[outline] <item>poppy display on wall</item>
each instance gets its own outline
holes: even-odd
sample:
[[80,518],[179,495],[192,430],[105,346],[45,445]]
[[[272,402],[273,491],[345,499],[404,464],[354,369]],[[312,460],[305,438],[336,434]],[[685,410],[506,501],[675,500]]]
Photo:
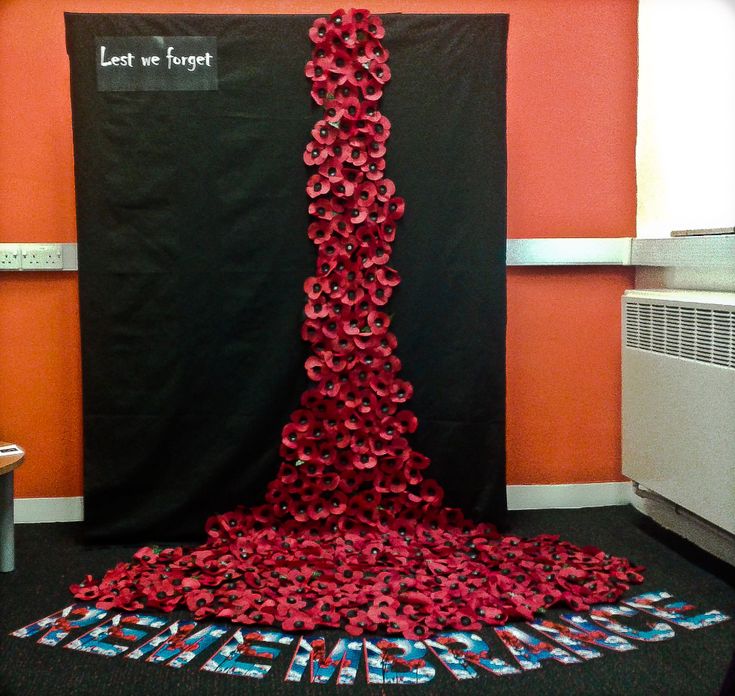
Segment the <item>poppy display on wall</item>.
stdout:
[[[432,458],[432,476],[442,484],[447,505],[464,509],[474,520],[502,523],[505,513],[505,56],[508,19],[505,15],[384,15],[390,58],[379,64],[380,110],[388,120],[374,122],[369,171],[361,172],[363,152],[340,167],[304,164],[305,143],[335,142],[337,128],[315,128],[316,120],[334,121],[357,107],[352,99],[325,110],[308,97],[313,83],[304,73],[313,17],[296,15],[218,15],[68,14],[67,25],[74,135],[83,388],[85,535],[91,542],[201,542],[205,520],[214,512],[258,505],[280,465],[281,429],[311,381],[303,367],[311,349],[295,329],[304,318],[304,279],[314,300],[315,258],[330,236],[331,205],[357,196],[354,243],[377,262],[358,288],[332,300],[352,309],[367,301],[390,318],[384,341],[400,340],[400,377],[413,384],[409,408],[420,415],[421,426],[411,433],[412,448]],[[386,268],[387,250],[371,239],[366,207],[398,197],[407,199],[399,227],[382,221],[380,243],[390,245],[391,267],[399,270],[403,283]],[[168,53],[208,76],[189,85],[180,65],[169,80]],[[308,304],[305,317],[317,322],[329,303]],[[358,169],[364,180],[356,184],[343,175],[347,169]],[[333,339],[343,327],[327,322],[321,329]],[[342,356],[328,357],[330,369],[342,370]]]
[[392,246],[407,206],[389,175],[391,121],[379,108],[390,74],[382,19],[360,8],[317,19],[308,32],[314,47],[305,71],[312,84],[311,95],[322,111],[302,157],[310,170],[306,184],[309,219],[307,234],[316,248],[316,269],[303,284],[306,300],[301,336],[311,349],[304,366],[310,383],[281,433],[279,469],[260,504],[213,516],[206,523],[207,542],[197,547],[144,548],[97,580],[89,576],[71,588],[75,596],[102,609],[187,609],[198,619],[209,617],[255,626],[278,626],[287,631],[308,631],[318,627],[343,627],[352,637],[376,631],[420,640],[447,629],[475,630],[533,616],[557,604],[578,611],[617,600],[632,584],[642,582],[641,568],[594,547],[580,548],[549,534],[527,539],[501,535],[493,524],[471,522],[459,507],[445,506],[443,487],[430,476],[430,459],[411,445],[419,420],[406,405],[413,393],[413,384],[404,378],[388,302],[400,282],[399,272],[391,267]]

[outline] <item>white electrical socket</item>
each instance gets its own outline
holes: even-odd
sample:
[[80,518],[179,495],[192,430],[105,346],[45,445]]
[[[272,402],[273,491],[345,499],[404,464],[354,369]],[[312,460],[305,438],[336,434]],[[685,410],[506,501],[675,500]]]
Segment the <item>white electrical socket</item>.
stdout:
[[16,244],[0,244],[0,270],[20,270],[21,266],[21,257],[20,246]]
[[63,269],[62,244],[22,244],[21,267],[24,270],[42,270]]

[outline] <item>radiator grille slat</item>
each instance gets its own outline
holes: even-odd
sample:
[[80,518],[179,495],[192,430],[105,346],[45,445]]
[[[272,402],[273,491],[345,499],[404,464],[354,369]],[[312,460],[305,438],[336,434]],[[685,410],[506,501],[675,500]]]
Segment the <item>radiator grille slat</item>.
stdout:
[[625,346],[735,369],[735,311],[684,306],[664,302],[628,300],[624,304],[624,316]]

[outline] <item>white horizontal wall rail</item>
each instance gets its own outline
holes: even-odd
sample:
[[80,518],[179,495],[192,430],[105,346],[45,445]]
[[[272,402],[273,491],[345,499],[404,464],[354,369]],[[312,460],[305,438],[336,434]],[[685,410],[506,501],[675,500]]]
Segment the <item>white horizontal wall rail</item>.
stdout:
[[631,238],[534,238],[532,239],[507,239],[507,251],[506,266],[560,265],[630,265],[631,255]]
[[[508,239],[506,247],[506,266],[627,266],[681,268],[703,268],[735,271],[735,235],[707,235],[677,238],[645,239],[625,237],[601,238],[544,238]],[[0,243],[0,271],[20,272],[43,271],[77,271],[77,243],[50,243]],[[61,265],[55,262],[56,252],[61,254]],[[53,258],[45,265],[44,254]]]

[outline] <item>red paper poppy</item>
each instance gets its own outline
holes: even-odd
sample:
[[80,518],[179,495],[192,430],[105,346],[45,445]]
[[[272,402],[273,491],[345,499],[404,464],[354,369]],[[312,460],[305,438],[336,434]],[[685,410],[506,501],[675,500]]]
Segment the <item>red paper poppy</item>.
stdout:
[[324,178],[319,174],[315,174],[308,179],[306,191],[311,198],[316,198],[328,194],[330,191],[330,181]]
[[356,27],[350,24],[343,24],[335,34],[336,37],[339,43],[349,49],[351,49],[355,46],[358,39]]
[[310,631],[316,626],[314,619],[308,613],[304,612],[294,611],[287,616],[282,622],[283,631],[293,632],[302,631]]
[[389,66],[384,62],[374,61],[370,68],[370,73],[374,79],[382,85],[386,84],[391,78],[391,72]]
[[365,29],[372,38],[377,40],[382,39],[385,35],[385,30],[383,26],[382,21],[377,15],[370,15],[370,17],[366,20],[367,22]]
[[273,613],[264,610],[257,607],[241,614],[232,620],[236,622],[247,625],[256,625],[260,626],[267,625],[271,625],[275,623],[276,619]]
[[375,121],[379,120],[382,115],[376,103],[371,101],[364,101],[362,104],[362,118],[367,121]]
[[[396,189],[394,182],[390,179],[386,178],[382,178],[376,181],[376,196],[378,200],[384,203],[394,196]],[[384,233],[391,238],[387,240],[391,242],[395,235],[395,228],[393,225],[384,225],[384,229],[389,226],[390,226],[390,230]]]
[[325,374],[330,374],[328,370],[327,371],[321,359],[314,356],[307,358],[305,365],[307,375],[311,380],[319,382]]
[[375,271],[376,278],[378,283],[385,286],[396,286],[400,281],[400,277],[395,270],[387,267]]
[[202,612],[206,609],[209,608],[214,600],[214,595],[210,592],[206,590],[195,590],[190,592],[186,596],[186,604],[190,611],[194,612],[202,616]]
[[383,64],[387,61],[390,55],[389,51],[382,45],[380,41],[372,39],[365,42],[363,51],[366,59],[372,62]]
[[304,152],[303,158],[305,163],[308,165],[318,165],[323,163],[330,154],[328,148],[323,146],[314,140],[307,147]]
[[343,207],[333,198],[320,197],[309,203],[309,213],[318,218],[325,220],[330,220],[336,215],[343,212]]
[[308,320],[303,323],[301,333],[302,340],[309,342],[312,342],[319,337],[321,326],[319,322],[314,320]]
[[[139,610],[145,606],[141,600],[143,596],[128,587],[121,587],[118,591],[116,599],[113,605],[125,611],[133,612]],[[102,608],[101,604],[97,603],[99,607]]]
[[330,23],[326,18],[320,18],[315,20],[309,31],[309,36],[313,43],[318,44],[326,41],[331,30]]
[[341,302],[348,306],[352,306],[356,305],[360,303],[364,296],[364,292],[361,288],[357,287],[353,289],[349,289],[341,295]]
[[321,81],[327,79],[327,74],[330,68],[330,63],[325,57],[315,60],[308,61],[305,67],[305,75],[310,79],[314,81]]
[[310,300],[317,300],[325,291],[327,289],[322,278],[310,277],[304,283],[304,291]]
[[[343,109],[343,118],[353,122],[358,121],[362,115],[362,104],[355,94],[345,99],[340,102]],[[350,128],[357,128],[357,125],[350,124]]]
[[143,547],[134,554],[133,558],[140,563],[146,565],[151,566],[155,565],[158,555],[152,548],[148,547]]
[[396,220],[403,216],[405,208],[405,203],[403,199],[399,197],[392,197],[385,205],[385,213],[387,219]]
[[[343,179],[333,185],[332,190],[334,195],[344,201],[345,206],[348,206],[351,201],[346,199],[351,199],[354,193],[355,184],[350,181]],[[349,234],[353,227],[353,222],[346,216],[336,218],[333,222],[333,227],[341,223],[343,227],[336,227],[335,231],[343,235]]]
[[354,467],[359,470],[366,470],[375,468],[377,464],[377,457],[369,452],[364,452],[356,455],[353,460]]
[[[402,432],[414,433],[417,427],[418,421],[414,413],[408,410],[402,410],[395,415],[395,419]],[[426,468],[429,463],[428,458],[417,452],[413,452],[410,459],[412,466],[419,469]],[[393,370],[395,373],[401,367]]]
[[357,188],[355,194],[358,206],[368,208],[372,206],[375,200],[377,192],[375,184],[371,182],[365,182]]
[[78,584],[73,584],[70,586],[70,590],[74,596],[85,601],[90,601],[99,597],[100,595],[100,588],[94,581],[91,575],[87,575],[84,581]]
[[376,79],[373,75],[368,72],[364,79],[360,81],[359,86],[365,99],[372,101],[377,101],[383,97],[383,84]]
[[[337,74],[346,76],[352,69],[353,58],[349,49],[345,48],[344,49],[337,46],[330,56],[330,71]],[[329,109],[325,104],[325,110]]]
[[396,437],[386,444],[391,457],[401,462],[405,462],[410,456],[411,450],[407,440],[402,437]]
[[[383,596],[379,599],[375,600],[367,612],[368,617],[377,624],[384,626],[397,619],[397,611],[399,607],[399,602],[391,597]],[[380,641],[377,646],[381,648]]]
[[327,180],[335,194],[337,189],[332,185],[342,182],[344,177],[344,173],[341,162],[333,157],[329,157],[325,161],[319,168],[319,175]]
[[346,14],[350,23],[355,25],[358,30],[366,31],[367,23],[371,17],[369,10],[360,8],[351,8]]
[[380,335],[386,332],[390,324],[390,317],[383,312],[375,311],[368,312],[367,321],[368,325],[374,335]]
[[377,404],[377,400],[375,396],[368,391],[364,391],[360,398],[357,408],[358,412],[365,414],[369,413],[374,412],[375,408]]
[[327,95],[331,93],[330,90],[331,88],[330,81],[325,80],[312,83],[311,96],[314,102],[320,105],[322,105],[327,98]]
[[[343,101],[334,99],[326,99],[323,104],[324,112],[324,119],[333,127],[338,127],[340,121],[345,115],[345,106]],[[331,70],[335,70],[333,66]],[[332,153],[334,154],[333,149],[332,147]]]
[[374,141],[382,144],[378,157],[382,157],[385,153],[384,149],[385,147],[384,143],[390,137],[391,123],[385,116],[381,116],[379,119],[371,123],[371,133]]

